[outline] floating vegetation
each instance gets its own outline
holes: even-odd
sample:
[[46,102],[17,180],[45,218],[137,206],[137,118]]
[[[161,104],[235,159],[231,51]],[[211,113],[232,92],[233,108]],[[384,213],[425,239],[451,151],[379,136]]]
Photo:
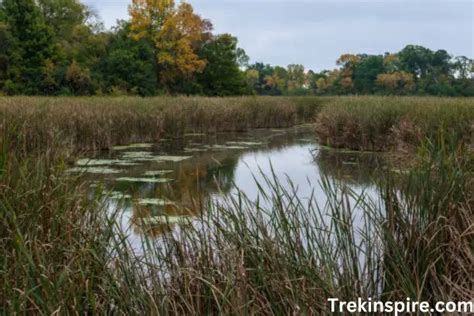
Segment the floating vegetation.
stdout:
[[138,144],[133,144],[120,146],[116,146],[112,147],[113,150],[117,150],[117,151],[130,149],[139,148],[149,148],[153,147],[153,144],[149,143],[136,143]]
[[140,164],[136,162],[128,161],[119,161],[121,162],[114,163],[114,165],[119,166],[126,166],[124,167],[131,166],[139,166]]
[[225,144],[227,144],[233,146],[260,146],[265,144],[263,142],[259,142],[241,141],[230,141]]
[[184,148],[184,150],[182,151],[187,152],[191,152],[189,153],[196,152],[206,152],[209,150],[205,148]]
[[153,157],[153,153],[149,151],[141,151],[137,152],[133,151],[134,152],[124,152],[122,155],[123,158],[131,159],[149,157]]
[[316,142],[315,141],[314,139],[307,138],[306,138],[299,139],[299,142],[312,143]]
[[350,161],[342,161],[342,164],[345,165],[356,165],[360,164],[358,162]]
[[158,161],[175,162],[180,162],[185,160],[190,159],[193,157],[191,156],[155,156],[154,158]]
[[152,177],[161,176],[175,172],[172,170],[157,170],[155,171],[146,171],[144,175],[148,177]]
[[112,192],[108,192],[104,193],[105,196],[111,199],[121,200],[130,199],[132,198],[132,196],[128,194],[124,194],[123,192],[115,191],[110,191]]
[[202,133],[188,133],[184,134],[184,136],[189,137],[194,137],[205,136],[208,134]]
[[192,221],[192,217],[186,216],[152,216],[154,217],[142,218],[140,222],[144,225],[150,226],[176,224],[190,224]]
[[233,145],[235,146],[223,145],[214,145],[212,146],[206,146],[206,148],[208,148],[212,150],[242,150],[249,149],[249,147],[247,146],[241,146]]
[[119,182],[123,182],[150,183],[168,183],[173,181],[173,179],[165,178],[143,178],[127,177],[121,177],[123,178],[118,178],[115,180]]
[[83,173],[102,174],[115,174],[123,172],[120,170],[110,168],[102,167],[78,167],[67,170],[67,172],[72,173]]
[[138,199],[136,200],[137,204],[142,205],[151,205],[158,206],[175,205],[175,203],[174,202],[158,198],[151,198],[149,199]]
[[76,160],[76,165],[79,166],[88,166],[86,167],[93,166],[105,166],[115,164],[121,162],[120,160],[114,159],[94,159],[84,158],[86,159],[81,159],[77,161]]
[[156,157],[155,156],[154,157],[152,152],[124,152],[122,156],[123,159],[129,160],[133,162],[140,161],[156,161]]

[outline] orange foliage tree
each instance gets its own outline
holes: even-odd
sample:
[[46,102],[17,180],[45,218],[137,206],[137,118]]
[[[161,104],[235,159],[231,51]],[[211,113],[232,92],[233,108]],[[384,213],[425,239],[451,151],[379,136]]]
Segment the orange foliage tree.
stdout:
[[174,1],[170,0],[133,0],[129,10],[132,18],[131,23],[131,37],[136,40],[140,40],[144,38],[151,40],[154,45],[159,78],[164,87],[169,90],[169,87],[180,79],[192,79],[195,74],[201,72],[205,69],[207,61],[200,58],[197,52],[203,43],[209,39],[211,35],[212,25],[208,20],[202,19],[199,15],[195,14],[191,5],[187,3],[181,3],[177,8]]

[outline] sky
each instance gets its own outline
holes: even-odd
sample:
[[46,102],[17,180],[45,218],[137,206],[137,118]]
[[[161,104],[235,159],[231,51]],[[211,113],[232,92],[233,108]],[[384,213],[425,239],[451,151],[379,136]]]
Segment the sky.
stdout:
[[[239,46],[243,48],[251,58],[251,62],[262,62],[276,65],[303,64],[306,68],[317,71],[334,68],[336,59],[343,53],[357,53],[380,54],[399,51],[408,44],[422,45],[433,50],[445,49],[454,56],[463,55],[474,59],[474,0],[285,0],[188,0],[199,15],[212,21],[216,33],[230,33],[239,39]],[[128,19],[128,6],[132,0],[82,0],[97,11],[108,28],[116,25],[116,19]]]

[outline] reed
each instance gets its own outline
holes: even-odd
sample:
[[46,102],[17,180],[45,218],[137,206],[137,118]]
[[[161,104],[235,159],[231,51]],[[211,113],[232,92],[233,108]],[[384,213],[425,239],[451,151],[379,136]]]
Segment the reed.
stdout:
[[129,97],[57,98],[25,97],[0,97],[0,135],[4,135],[6,130],[15,130],[16,137],[11,140],[11,145],[26,152],[43,151],[60,145],[72,152],[87,150],[102,150],[111,148],[112,146],[137,142],[156,142],[165,137],[180,138],[187,132],[204,132],[209,133],[227,131],[243,131],[253,128],[271,128],[288,127],[301,123],[310,122],[325,99],[313,98],[295,98],[243,97],[236,98],[170,97],[148,98]]
[[[226,99],[180,98],[173,99],[105,98],[68,99],[4,98],[0,100],[1,125],[0,148],[0,314],[196,314],[328,314],[330,296],[349,301],[359,297],[386,300],[450,301],[471,300],[474,295],[473,256],[474,158],[469,148],[472,135],[472,104],[471,99],[367,98],[234,98]],[[87,195],[87,185],[82,178],[63,177],[69,155],[79,150],[105,148],[111,145],[137,141],[153,141],[164,135],[178,137],[187,131],[208,132],[264,127],[283,127],[313,118],[318,110],[318,135],[330,145],[348,147],[355,142],[354,149],[388,149],[380,144],[404,131],[410,135],[401,143],[416,147],[418,162],[406,176],[384,171],[372,194],[355,192],[338,182],[322,181],[326,200],[298,198],[296,187],[272,175],[263,175],[264,183],[259,183],[260,200],[252,201],[242,193],[223,200],[197,203],[201,215],[190,225],[185,225],[157,239],[144,236],[142,251],[133,252],[125,234],[117,226],[119,213],[112,214],[99,197]],[[412,121],[412,128],[421,126],[420,135],[401,128],[404,120]],[[343,133],[358,118],[364,119],[355,125],[352,138]]]
[[39,156],[32,160],[16,160],[10,154],[4,164],[0,190],[0,279],[3,285],[0,294],[0,311],[5,314],[26,313],[53,314],[113,313],[120,314],[239,314],[243,313],[288,314],[292,313],[311,314],[329,313],[327,298],[353,299],[358,297],[388,300],[403,300],[410,296],[413,300],[442,301],[470,300],[473,296],[472,257],[473,211],[473,157],[455,143],[427,142],[420,150],[420,164],[405,178],[387,176],[379,184],[375,195],[361,194],[327,180],[323,181],[327,201],[297,199],[296,189],[271,175],[264,175],[265,183],[259,183],[261,200],[252,202],[242,194],[202,206],[201,216],[190,226],[186,226],[158,240],[143,237],[143,254],[132,252],[124,234],[117,230],[115,218],[97,200],[84,197],[80,180],[61,177],[63,163],[60,154],[49,157]]
[[316,134],[320,142],[329,146],[358,150],[379,151],[399,151],[408,152],[413,151],[427,138],[435,140],[440,130],[444,130],[447,135],[454,136],[459,141],[474,144],[474,99],[470,98],[401,97],[376,97],[362,96],[360,97],[342,97],[334,98],[324,106],[323,110],[317,114],[316,123]]

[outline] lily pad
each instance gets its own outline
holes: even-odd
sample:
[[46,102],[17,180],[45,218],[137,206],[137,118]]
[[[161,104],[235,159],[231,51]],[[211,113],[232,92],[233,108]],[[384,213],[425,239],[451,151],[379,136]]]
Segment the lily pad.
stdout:
[[74,173],[83,173],[102,174],[115,174],[123,172],[120,170],[110,168],[102,167],[78,167],[67,170],[67,172]]
[[215,145],[211,147],[210,148],[210,149],[225,150],[242,150],[249,149],[249,147],[248,146],[226,145]]
[[303,138],[298,140],[301,142],[312,143],[316,141],[313,139],[307,138]]
[[158,225],[175,224],[187,224],[191,223],[192,219],[191,217],[185,216],[155,216],[141,219],[141,220],[144,225],[154,226]]
[[146,171],[144,175],[148,177],[152,177],[161,176],[175,172],[172,170],[157,170],[155,171]]
[[103,195],[106,195],[108,198],[113,199],[122,200],[127,199],[131,199],[132,197],[131,195],[122,193],[122,192],[117,191],[113,191],[111,192],[107,192]]
[[146,157],[152,157],[153,155],[153,153],[149,151],[140,151],[138,152],[132,151],[130,152],[124,152],[122,155],[122,157],[129,159],[139,158]]
[[113,160],[109,159],[94,159],[84,158],[86,159],[81,159],[77,161],[76,160],[76,165],[79,166],[87,167],[96,166],[105,166],[114,164],[120,162],[120,160],[114,159]]
[[140,164],[136,162],[126,161],[119,161],[121,162],[114,163],[114,165],[119,166],[126,166],[124,167],[131,166],[139,166]]
[[116,151],[123,150],[124,150],[136,148],[150,148],[154,145],[150,143],[138,143],[136,144],[132,144],[120,146],[115,146],[111,148],[114,150],[118,150]]
[[137,202],[140,205],[149,205],[162,206],[171,205],[175,205],[175,203],[171,201],[164,200],[164,199],[155,198],[153,199],[138,199]]
[[156,157],[155,156],[154,157],[152,152],[124,152],[122,156],[123,159],[128,160],[133,162],[140,161],[156,161]]
[[230,141],[226,144],[233,146],[260,146],[264,144],[265,143],[259,142],[241,141]]
[[349,161],[342,161],[342,164],[345,165],[358,165],[358,164],[357,162]]
[[123,177],[121,178],[117,178],[116,181],[123,182],[132,182],[151,183],[167,183],[173,181],[173,179],[165,178],[141,178],[127,177]]
[[206,152],[209,150],[205,148],[184,148],[184,152],[190,152],[188,153],[197,152]]
[[185,160],[190,159],[193,157],[191,156],[155,156],[155,159],[158,161],[175,162],[180,162]]

